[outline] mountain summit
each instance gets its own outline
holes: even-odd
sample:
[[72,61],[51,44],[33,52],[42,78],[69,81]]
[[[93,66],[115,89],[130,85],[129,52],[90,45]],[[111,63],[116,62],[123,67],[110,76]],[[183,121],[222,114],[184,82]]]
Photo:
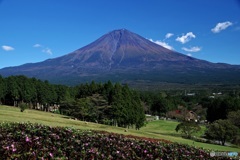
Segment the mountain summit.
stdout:
[[20,66],[4,68],[0,70],[0,74],[4,76],[15,75],[25,75],[29,77],[34,77],[49,80],[56,83],[69,83],[74,84],[93,80],[98,81],[107,81],[107,80],[127,82],[146,81],[150,82],[157,81],[176,83],[190,83],[213,82],[213,83],[226,81],[226,77],[230,78],[231,82],[238,83],[240,82],[240,67],[226,64],[213,63],[193,58],[171,50],[169,50],[125,29],[120,29],[109,32],[90,44],[66,55],[56,58],[37,63],[33,63],[25,64]]
[[189,59],[188,57],[178,53],[174,52],[152,42],[140,36],[125,29],[115,30],[109,33],[104,35],[100,38],[94,42],[86,46],[67,55],[62,57],[62,60],[76,67],[96,67],[104,69],[110,69],[118,67],[126,66],[143,65],[143,63],[161,61],[174,61],[185,60]]

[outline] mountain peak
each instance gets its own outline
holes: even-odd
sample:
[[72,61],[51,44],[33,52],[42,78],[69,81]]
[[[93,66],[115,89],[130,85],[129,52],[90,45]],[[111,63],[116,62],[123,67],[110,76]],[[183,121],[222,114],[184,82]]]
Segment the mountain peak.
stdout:
[[105,35],[106,36],[112,36],[110,37],[114,40],[118,40],[117,41],[123,38],[124,38],[124,41],[128,41],[130,40],[129,37],[137,36],[136,35],[136,34],[132,32],[129,31],[129,30],[122,28],[124,29],[120,29],[114,30]]
[[114,30],[104,35],[95,41],[88,45],[70,54],[73,56],[70,61],[75,60],[81,61],[81,64],[88,65],[87,63],[95,64],[99,64],[104,68],[112,68],[113,66],[117,66],[134,65],[137,63],[142,63],[148,61],[148,62],[153,61],[167,60],[180,57],[186,59],[188,56],[181,55],[165,48],[150,41],[145,38],[126,29],[117,29],[119,30]]
[[122,33],[126,32],[130,32],[130,31],[124,28],[120,29],[118,29],[110,31],[109,33],[118,33],[118,32]]

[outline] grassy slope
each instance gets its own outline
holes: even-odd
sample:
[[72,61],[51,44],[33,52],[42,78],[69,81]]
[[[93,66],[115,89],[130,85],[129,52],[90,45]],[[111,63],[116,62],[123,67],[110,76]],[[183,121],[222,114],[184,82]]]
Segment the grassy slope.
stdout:
[[201,147],[207,149],[223,151],[240,151],[240,148],[235,148],[217,145],[195,142],[191,140],[181,138],[180,134],[175,132],[175,128],[178,122],[166,121],[162,121],[164,120],[149,122],[146,126],[142,128],[138,131],[134,129],[128,129],[128,132],[124,132],[124,128],[110,126],[93,123],[87,123],[80,121],[74,120],[62,115],[55,114],[33,110],[27,110],[21,113],[19,108],[6,106],[0,106],[0,122],[24,122],[39,123],[52,126],[65,126],[88,130],[101,130],[123,134],[128,134],[153,138],[163,139],[186,144],[193,145],[197,147]]

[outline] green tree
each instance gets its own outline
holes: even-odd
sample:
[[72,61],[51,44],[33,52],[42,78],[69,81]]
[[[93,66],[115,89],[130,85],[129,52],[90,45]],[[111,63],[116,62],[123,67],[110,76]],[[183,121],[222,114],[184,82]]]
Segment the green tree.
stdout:
[[111,94],[107,97],[112,97],[111,100],[112,101],[111,104],[113,106],[113,110],[112,116],[114,123],[114,125],[122,127],[126,127],[128,119],[128,114],[126,108],[126,103],[128,103],[128,97],[125,102],[124,97],[122,92],[122,88],[120,84],[118,83],[116,83],[113,88],[113,90],[108,93]]
[[184,121],[182,122],[176,126],[175,130],[177,131],[175,132],[179,132],[180,131],[185,137],[190,138],[191,138],[192,134],[197,132],[201,130],[201,127],[196,123],[192,121]]
[[24,76],[17,76],[17,83],[19,87],[18,86],[20,96],[19,100],[23,102],[28,103],[32,101],[36,95],[35,96],[36,90],[35,86],[34,88],[33,80],[28,78]]
[[6,92],[6,96],[5,98],[7,102],[6,104],[16,106],[18,101],[19,101],[20,97],[19,90],[19,86],[17,81],[17,77],[13,76],[9,76],[11,77],[7,77],[6,80],[7,89]]
[[219,98],[215,98],[217,99],[211,100],[210,99],[209,103],[205,103],[205,104],[207,108],[207,117],[206,117],[208,121],[212,122],[219,119],[226,119],[227,117],[227,107],[228,107],[224,101],[224,99]]
[[66,115],[71,116],[72,112],[74,112],[74,109],[75,105],[74,107],[75,101],[75,100],[71,98],[67,99],[63,100],[65,101],[61,101],[59,111],[60,109],[60,113]]
[[212,100],[209,100],[207,104],[206,101],[203,106],[203,107],[207,107],[207,120],[211,122],[212,122],[219,119],[227,119],[227,116],[229,112],[234,111],[240,110],[240,99],[236,97],[232,97],[229,96],[222,98],[216,98]]
[[240,115],[239,117],[240,113],[240,110],[236,111],[229,112],[228,117],[227,115],[228,118],[232,123],[233,124],[239,128],[240,128]]
[[[87,98],[91,99],[90,100],[92,104],[90,109],[91,111],[89,113],[89,121],[95,122],[102,123],[106,124],[106,119],[108,123],[109,122],[110,122],[110,118],[111,120],[109,113],[111,112],[112,106],[108,104],[107,100],[101,95],[97,93]],[[107,124],[111,125],[110,124],[110,123]]]
[[70,98],[71,97],[70,93],[69,89],[70,91],[69,87],[62,85],[55,85],[54,89],[57,96],[56,99],[56,101],[58,104]]
[[[144,124],[146,120],[145,114],[144,112],[144,108],[141,102],[139,94],[135,93],[137,92],[132,92],[132,97],[133,103],[132,101],[133,109],[133,115],[136,114],[134,121],[135,119],[135,125],[137,130],[144,126]],[[136,112],[138,113],[134,113],[134,111]]]
[[103,95],[107,100],[110,106],[112,104],[113,100],[113,93],[114,89],[113,88],[113,83],[112,85],[111,81],[109,81],[103,85],[102,93]]
[[[240,128],[240,115],[239,117],[240,113],[240,110],[236,111],[229,112],[228,116],[228,120],[233,124],[238,127],[239,130]],[[236,144],[236,145],[240,146],[240,134],[236,134],[238,135],[234,136],[232,143]]]
[[60,106],[60,111],[62,114],[66,114],[70,116],[72,116],[79,119],[83,120],[83,121],[91,119],[91,116],[89,116],[95,112],[93,107],[93,103],[90,100],[90,98],[81,98],[79,99],[75,99],[77,100],[71,99],[67,99],[67,100],[62,102]]
[[159,97],[157,98],[153,101],[153,103],[151,107],[151,111],[152,109],[153,113],[157,113],[157,115],[161,116],[165,116],[167,111],[168,111],[168,102],[165,98]]
[[226,141],[231,141],[237,133],[238,132],[238,128],[232,124],[229,120],[225,120],[219,119],[221,120],[217,120],[208,126],[205,135],[206,133],[207,138],[213,140],[217,140],[222,143],[220,144],[224,146]]
[[6,85],[5,80],[0,74],[0,104],[2,104],[5,98],[6,94]]
[[[43,81],[38,80],[36,87],[37,87],[37,98],[38,102],[42,104],[46,107],[49,105],[47,104],[54,103],[57,101],[57,96],[55,91],[53,85],[49,84],[49,82],[47,81],[41,82]],[[44,108],[46,109],[48,108],[46,108]]]

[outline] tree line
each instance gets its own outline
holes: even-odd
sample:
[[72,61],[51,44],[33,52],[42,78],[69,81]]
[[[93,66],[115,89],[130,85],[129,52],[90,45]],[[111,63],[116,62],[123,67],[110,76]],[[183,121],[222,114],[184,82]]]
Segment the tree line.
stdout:
[[28,103],[31,108],[35,108],[37,104],[37,103],[42,104],[53,104],[58,103],[58,104],[68,96],[72,96],[70,94],[70,88],[66,86],[60,85],[53,85],[51,84],[47,81],[42,81],[35,78],[28,78],[24,76],[10,76],[6,78],[4,78],[0,76],[0,103],[3,104],[8,105],[17,106],[21,103]]
[[89,84],[81,84],[73,87],[69,87],[64,85],[57,85],[51,84],[47,81],[42,81],[35,78],[28,78],[24,76],[11,76],[4,78],[0,76],[0,104],[19,106],[23,103],[27,104],[31,108],[36,109],[38,105],[44,106],[45,109],[51,105],[56,104],[60,104],[59,111],[61,113],[82,120],[124,127],[134,127],[137,129],[141,128],[144,124],[145,120],[144,110],[140,98],[139,93],[131,89],[126,85],[121,85],[118,83],[113,84],[109,81],[106,83],[96,83],[93,81]]

